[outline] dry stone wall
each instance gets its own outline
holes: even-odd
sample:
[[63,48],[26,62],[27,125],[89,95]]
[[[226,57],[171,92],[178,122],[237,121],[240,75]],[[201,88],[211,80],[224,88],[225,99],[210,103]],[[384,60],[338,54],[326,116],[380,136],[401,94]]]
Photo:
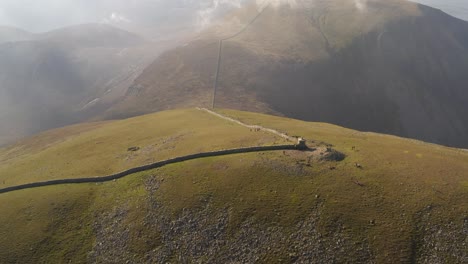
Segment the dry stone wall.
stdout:
[[129,175],[165,166],[171,164],[202,158],[245,153],[266,151],[285,150],[293,150],[299,148],[295,145],[278,145],[274,146],[259,146],[255,147],[239,148],[207,152],[193,154],[169,159],[138,167],[133,168],[111,175],[99,177],[93,177],[69,179],[62,179],[40,182],[31,183],[0,189],[0,194],[15,191],[33,188],[65,184],[99,183],[111,181],[119,179]]

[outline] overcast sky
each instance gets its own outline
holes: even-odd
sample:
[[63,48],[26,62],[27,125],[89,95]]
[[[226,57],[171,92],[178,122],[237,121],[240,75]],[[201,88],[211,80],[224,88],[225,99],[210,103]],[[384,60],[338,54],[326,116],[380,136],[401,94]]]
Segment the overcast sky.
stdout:
[[[110,1],[82,0],[0,0],[0,24],[16,26],[32,31],[42,31],[66,25],[89,22],[93,22],[108,15]],[[124,1],[116,0],[112,7],[116,11],[120,9],[120,5]]]
[[435,7],[444,11],[454,16],[468,21],[468,0],[412,0],[412,1],[431,6]]
[[166,23],[172,19],[197,19],[200,14],[210,15],[216,10],[212,10],[217,7],[237,5],[241,0],[0,0],[0,25],[7,25],[19,27],[34,32],[41,32],[69,25],[96,22],[111,22],[145,24],[149,25],[159,22]]
[[[41,32],[69,25],[96,22],[132,23],[150,26],[159,23],[169,23],[175,19],[197,20],[197,23],[206,23],[205,19],[214,14],[218,7],[235,6],[244,0],[0,0],[0,25],[7,25],[19,27],[34,32]],[[468,0],[415,0],[444,9],[448,12],[468,20]]]

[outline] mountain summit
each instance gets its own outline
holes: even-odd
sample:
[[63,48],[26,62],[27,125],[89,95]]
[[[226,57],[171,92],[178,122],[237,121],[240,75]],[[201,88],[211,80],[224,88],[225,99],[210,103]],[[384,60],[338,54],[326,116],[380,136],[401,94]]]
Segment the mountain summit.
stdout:
[[260,5],[252,2],[232,12],[216,25],[200,34],[196,40],[162,55],[138,77],[128,91],[125,99],[107,112],[107,117],[119,117],[183,106],[209,106],[212,102],[214,75],[217,63],[219,40],[241,31],[238,35],[223,42],[216,106],[279,114],[300,119],[327,122],[361,130],[393,134],[451,146],[468,147],[468,103],[468,75],[468,23],[450,16],[438,10],[411,2],[399,0],[370,0],[366,1],[348,0],[336,0],[318,1],[299,0]]
[[[0,150],[0,202],[2,209],[0,216],[0,263],[110,263],[468,263],[468,180],[468,152],[391,136],[359,132],[328,124],[307,122],[253,113],[218,109],[216,113],[195,109],[178,109],[123,120],[82,124],[49,131]],[[293,143],[273,131],[302,136],[307,139],[308,150],[265,151],[265,147],[277,147]],[[123,179],[108,178],[105,183],[94,183],[103,176],[114,175],[122,171],[128,172]],[[30,186],[17,191],[5,192],[5,188],[25,184]],[[232,151],[255,146],[254,152]],[[220,155],[219,150],[230,150],[231,155]],[[56,184],[74,179],[75,184]],[[237,122],[257,127],[256,131]]]

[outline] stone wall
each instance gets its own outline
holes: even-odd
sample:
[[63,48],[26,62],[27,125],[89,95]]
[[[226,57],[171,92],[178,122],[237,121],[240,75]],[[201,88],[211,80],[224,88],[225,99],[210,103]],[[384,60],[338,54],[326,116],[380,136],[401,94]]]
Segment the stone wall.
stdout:
[[0,189],[0,194],[15,191],[33,188],[56,185],[67,184],[96,183],[111,181],[133,174],[157,168],[171,164],[200,158],[211,157],[235,154],[266,151],[285,150],[291,150],[298,149],[296,145],[279,145],[275,146],[263,146],[231,149],[207,152],[193,154],[169,159],[138,167],[133,168],[111,175],[99,177],[78,178],[72,179],[62,179],[40,182],[31,183]]

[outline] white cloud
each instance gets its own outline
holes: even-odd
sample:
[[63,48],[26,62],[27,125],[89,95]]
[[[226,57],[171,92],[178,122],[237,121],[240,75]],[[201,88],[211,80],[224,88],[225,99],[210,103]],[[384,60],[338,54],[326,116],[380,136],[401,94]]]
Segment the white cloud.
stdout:
[[262,8],[268,5],[270,5],[276,8],[277,8],[283,5],[288,5],[292,8],[296,8],[298,5],[298,1],[296,0],[256,0],[257,6],[259,6],[259,8]]
[[[205,6],[200,9],[197,13],[197,23],[200,29],[206,28],[209,24],[210,25],[214,18],[225,10],[235,8],[240,8],[244,4],[250,2],[250,0],[213,0],[205,2]],[[254,0],[260,10],[268,5],[272,6],[276,8],[286,4],[292,8],[298,7],[298,0]]]
[[216,17],[217,14],[227,8],[240,8],[244,2],[243,0],[213,0],[212,2],[208,4],[205,8],[201,8],[197,13],[197,15],[198,25],[200,29],[206,28],[207,26],[211,24],[212,20]]
[[0,10],[0,25],[4,25],[9,24],[9,19],[8,21],[6,14],[5,16],[5,12],[1,9]]
[[204,28],[212,23],[214,19],[220,17],[233,8],[238,8],[247,3],[258,3],[259,11],[264,3],[269,3],[276,7],[283,5],[296,6],[299,1],[309,2],[314,0],[0,0],[0,24],[11,24],[35,32],[41,32],[68,25],[99,22],[114,24],[129,23],[147,28],[156,27],[162,24],[176,24],[184,21],[192,26],[196,24],[200,28]]
[[126,17],[125,16],[115,12],[112,12],[109,16],[103,19],[102,22],[112,24],[117,23],[115,24],[124,23],[129,23],[132,21]]
[[355,5],[358,10],[361,11],[366,11],[367,9],[367,0],[354,0]]

